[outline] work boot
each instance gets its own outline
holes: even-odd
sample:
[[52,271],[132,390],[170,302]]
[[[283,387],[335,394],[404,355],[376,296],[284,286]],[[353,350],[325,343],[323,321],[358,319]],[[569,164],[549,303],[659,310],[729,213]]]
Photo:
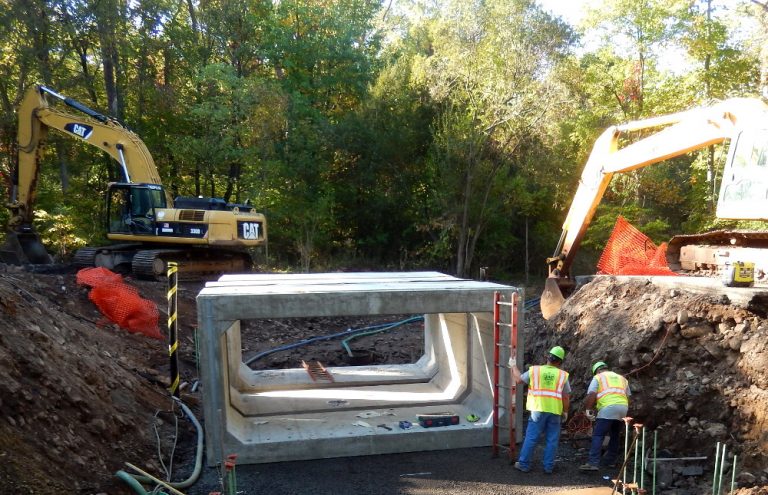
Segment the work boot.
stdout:
[[582,471],[598,471],[598,467],[588,463],[586,463],[579,466],[579,470]]
[[514,467],[516,469],[522,472],[527,473],[531,470],[530,469],[524,468],[519,462],[515,462]]

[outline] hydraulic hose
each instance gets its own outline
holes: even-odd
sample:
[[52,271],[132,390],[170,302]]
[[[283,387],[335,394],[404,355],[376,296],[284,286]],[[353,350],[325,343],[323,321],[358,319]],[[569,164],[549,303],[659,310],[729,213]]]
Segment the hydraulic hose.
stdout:
[[120,470],[115,473],[115,476],[125,482],[136,494],[141,495],[150,495],[144,488],[141,484],[133,475],[122,470]]
[[377,328],[372,330],[356,332],[355,334],[348,337],[342,341],[342,347],[345,349],[349,356],[354,356],[348,344],[348,342],[353,339],[378,333],[389,330],[393,328],[419,320],[423,320],[423,316],[417,316],[419,317],[414,317],[394,323],[388,324],[382,328]]
[[[348,329],[344,331],[329,335],[316,337],[304,340],[291,344],[267,350],[253,356],[245,360],[244,364],[249,365],[255,361],[273,353],[279,352],[299,347],[313,343],[337,338],[345,336],[355,336],[359,334],[366,333],[372,330],[381,331],[400,325],[402,322],[393,324],[387,323],[356,329]],[[405,320],[409,322],[424,318],[419,316]]]
[[[195,465],[193,471],[186,481],[178,482],[167,482],[170,487],[181,489],[186,488],[194,484],[199,477],[202,470],[203,446],[203,430],[201,425],[192,412],[180,399],[173,397],[178,403],[185,414],[193,424],[197,433],[197,441]],[[123,471],[119,471],[115,474],[136,490],[135,485],[138,485],[143,490],[140,483],[155,483],[155,480],[141,475],[132,475]],[[136,492],[140,494],[146,494],[146,491]]]

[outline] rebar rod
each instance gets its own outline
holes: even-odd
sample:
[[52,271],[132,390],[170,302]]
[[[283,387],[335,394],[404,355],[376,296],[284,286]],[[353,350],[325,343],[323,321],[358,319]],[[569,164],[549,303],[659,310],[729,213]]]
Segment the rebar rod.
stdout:
[[653,449],[654,453],[653,469],[652,484],[652,495],[655,495],[656,481],[657,449],[657,435],[658,431],[656,429],[654,432],[654,445]]
[[727,444],[723,443],[721,454],[721,460],[719,468],[718,480],[717,491],[717,495],[720,495],[722,486],[722,477],[724,468],[724,464],[726,459],[726,445]]
[[640,490],[644,490],[644,474],[646,465],[645,444],[645,428],[644,425],[642,429],[641,446],[641,461],[640,480],[640,484],[639,486]]
[[[639,442],[635,442],[634,449],[633,473],[633,479],[632,481],[633,485],[637,486],[637,470],[638,462]],[[635,423],[634,428],[636,438],[639,433],[639,425]]]
[[734,455],[733,459],[732,474],[731,484],[729,492],[729,494],[733,492],[735,488],[736,467],[737,463],[737,455]]
[[625,425],[625,444],[624,455],[625,461],[623,466],[622,483],[622,494],[624,495],[626,494],[626,490],[624,485],[626,484],[626,460],[628,456],[629,445],[629,441],[628,437],[629,433],[629,422],[633,419],[630,417],[626,417],[622,419],[624,419]]
[[712,495],[717,495],[716,490],[717,477],[718,469],[718,465],[720,449],[720,442],[716,442],[716,450],[714,460],[715,460],[714,469],[713,481],[712,490]]
[[[620,482],[622,485],[622,491],[626,491],[626,480],[619,477],[622,471],[626,472],[626,466],[629,460],[628,455],[625,455],[622,465],[619,470],[619,472],[614,482],[613,488],[611,494],[612,495],[616,493],[617,487]],[[633,448],[638,436],[636,431],[631,444],[625,449],[628,453],[631,448]]]

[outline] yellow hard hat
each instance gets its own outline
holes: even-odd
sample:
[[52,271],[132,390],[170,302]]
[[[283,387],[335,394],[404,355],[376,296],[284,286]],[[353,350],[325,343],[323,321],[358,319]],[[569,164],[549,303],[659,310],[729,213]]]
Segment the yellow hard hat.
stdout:
[[560,346],[555,346],[550,350],[550,354],[558,358],[559,360],[563,361],[565,356],[565,350]]
[[593,375],[601,368],[607,367],[607,365],[605,362],[599,361],[595,363],[594,363],[592,367],[592,371]]

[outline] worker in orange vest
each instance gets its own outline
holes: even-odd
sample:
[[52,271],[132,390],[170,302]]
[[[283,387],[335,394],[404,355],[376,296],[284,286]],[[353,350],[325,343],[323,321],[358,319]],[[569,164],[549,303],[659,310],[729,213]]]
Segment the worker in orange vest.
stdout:
[[565,350],[559,346],[554,346],[547,355],[547,364],[539,366],[533,366],[522,375],[516,366],[512,366],[513,379],[519,384],[524,383],[528,385],[526,408],[530,414],[523,443],[518,460],[513,467],[523,472],[530,472],[532,457],[540,436],[544,433],[545,439],[545,448],[543,458],[544,473],[551,474],[553,470],[560,433],[561,425],[567,421],[569,408],[569,395],[571,391],[568,379],[569,373],[561,369],[565,354]]
[[[619,436],[621,431],[622,419],[626,417],[628,412],[629,398],[631,394],[627,378],[610,370],[605,362],[599,361],[592,365],[593,378],[590,383],[585,401],[586,416],[594,422],[591,445],[588,462],[578,468],[583,471],[597,471],[600,464],[611,467],[616,464],[619,452]],[[606,434],[610,437],[606,452],[601,463],[601,450]],[[596,406],[597,415],[593,410]]]

